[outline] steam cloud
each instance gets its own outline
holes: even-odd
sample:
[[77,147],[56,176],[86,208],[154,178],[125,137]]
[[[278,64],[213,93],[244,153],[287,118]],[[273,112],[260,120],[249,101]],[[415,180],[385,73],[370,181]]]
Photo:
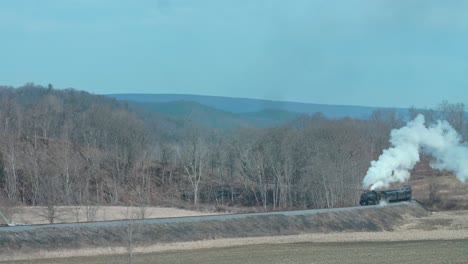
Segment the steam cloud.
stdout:
[[430,155],[436,159],[431,168],[448,170],[454,172],[457,178],[462,182],[468,179],[468,146],[462,143],[461,137],[449,123],[445,121],[438,121],[436,124],[426,127],[425,120],[423,115],[418,115],[414,120],[409,122],[406,126],[399,129],[392,130],[390,142],[392,147],[383,151],[383,153],[377,161],[372,161],[366,175],[363,180],[363,186],[370,189],[383,188],[387,188],[391,183],[404,182],[408,180],[410,176],[410,171],[420,159],[419,152]]

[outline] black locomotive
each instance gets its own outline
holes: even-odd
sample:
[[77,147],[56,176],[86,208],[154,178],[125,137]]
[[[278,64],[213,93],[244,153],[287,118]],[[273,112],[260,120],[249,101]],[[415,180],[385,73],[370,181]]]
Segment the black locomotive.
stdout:
[[398,190],[394,190],[376,191],[374,190],[368,191],[362,194],[360,200],[360,205],[376,205],[383,201],[388,202],[386,203],[391,203],[410,200],[412,194],[412,190],[411,186],[407,185],[402,188],[403,189]]

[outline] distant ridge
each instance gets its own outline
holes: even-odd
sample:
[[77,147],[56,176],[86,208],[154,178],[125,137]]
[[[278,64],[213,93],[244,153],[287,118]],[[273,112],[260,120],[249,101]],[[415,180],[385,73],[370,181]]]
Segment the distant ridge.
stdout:
[[282,125],[291,121],[298,117],[300,114],[282,110],[276,110],[266,109],[261,111],[244,113],[234,113],[201,104],[197,102],[184,100],[178,100],[180,101],[160,102],[139,102],[127,101],[136,106],[150,111],[159,113],[167,117],[174,122],[181,124],[190,120],[209,128],[231,129],[231,128],[247,126],[269,127]]
[[[338,118],[347,117],[367,119],[373,111],[380,109],[391,109],[389,108],[384,108],[360,106],[338,105],[331,105],[307,103],[303,103],[279,101],[256,99],[209,96],[182,94],[108,94],[106,95],[117,99],[144,103],[163,103],[181,101],[191,101],[220,110],[233,113],[242,113],[257,112],[269,109],[281,110],[290,112],[311,114],[320,112],[325,116],[329,118]],[[397,111],[406,112],[406,109],[397,109]]]

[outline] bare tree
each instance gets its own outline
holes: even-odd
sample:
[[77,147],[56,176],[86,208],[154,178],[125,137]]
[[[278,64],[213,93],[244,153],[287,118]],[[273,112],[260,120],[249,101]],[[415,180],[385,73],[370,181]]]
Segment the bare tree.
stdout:
[[184,143],[177,147],[176,151],[180,159],[184,169],[186,178],[188,179],[191,185],[193,192],[193,201],[194,205],[198,205],[199,196],[200,182],[204,176],[206,167],[208,162],[208,150],[207,145],[203,139],[198,131],[191,131],[188,138]]
[[18,162],[17,158],[18,154],[18,146],[17,139],[11,135],[7,140],[6,149],[7,147],[6,154],[7,161],[6,172],[6,188],[5,190],[7,194],[8,200],[12,201],[16,198],[17,194],[18,179],[17,170]]
[[44,206],[38,213],[39,216],[47,220],[51,224],[55,222],[59,217],[61,212],[61,208],[59,207],[60,201],[60,182],[58,177],[54,176],[46,176],[41,179],[41,201]]
[[431,206],[435,206],[436,204],[440,202],[440,191],[441,187],[440,184],[435,176],[432,176],[429,182],[428,187],[428,192],[429,194],[428,201]]
[[128,262],[129,264],[133,264],[134,246],[135,248],[134,241],[134,223],[133,219],[129,219],[128,221],[127,219],[127,225],[126,229],[127,235],[127,244]]
[[135,248],[137,245],[140,234],[140,226],[135,220],[136,215],[133,209],[135,209],[130,205],[126,207],[125,217],[126,221],[125,228],[125,245],[127,250],[128,262],[129,264],[133,264],[134,260],[134,252]]
[[34,206],[38,204],[39,197],[40,193],[40,177],[41,169],[40,164],[42,163],[41,158],[44,159],[45,157],[44,152],[40,156],[40,150],[37,148],[37,144],[34,144],[34,147],[29,147],[27,151],[23,154],[26,159],[26,163],[25,166],[27,170],[29,177],[30,191],[31,195],[29,199],[30,199],[32,205]]
[[63,111],[63,107],[60,100],[56,96],[52,95],[47,95],[40,100],[36,106],[36,108],[34,111],[35,115],[33,120],[34,120],[36,125],[42,130],[42,138],[48,138],[51,127],[55,120],[54,118],[59,113]]
[[132,172],[133,178],[130,183],[132,187],[135,196],[134,201],[132,204],[136,204],[138,207],[138,218],[143,219],[146,217],[148,207],[151,203],[151,189],[152,187],[150,178],[147,170],[148,168],[148,162],[149,156],[145,150],[138,159],[135,164]]
[[90,222],[95,220],[97,213],[99,209],[99,206],[95,206],[91,205],[87,204],[89,205],[84,206],[85,213],[86,219],[86,221]]
[[439,104],[437,108],[436,108],[440,115],[440,118],[446,120],[455,128],[457,132],[462,133],[464,129],[465,109],[464,111],[465,105],[462,103],[449,103],[448,101],[444,101]]
[[70,210],[73,215],[74,216],[77,223],[80,222],[80,218],[82,210],[82,206],[78,204],[78,205],[71,206]]
[[278,207],[283,208],[287,207],[290,203],[293,171],[294,169],[291,154],[291,149],[292,143],[290,137],[292,133],[288,128],[280,128],[271,130],[269,135],[264,138],[265,151],[266,162],[270,172],[273,176],[273,187],[272,194],[273,210]]
[[77,186],[76,179],[74,176],[74,169],[76,161],[73,156],[73,150],[70,141],[66,140],[60,144],[56,161],[59,168],[61,172],[60,174],[60,180],[62,184],[64,194],[65,204],[69,205],[73,203],[74,199],[75,189]]
[[237,138],[234,143],[238,154],[239,160],[238,170],[244,181],[244,186],[249,189],[253,195],[257,205],[262,206],[265,211],[267,209],[268,199],[267,200],[268,190],[268,182],[266,172],[266,160],[264,150],[264,145],[258,140],[261,136],[259,131],[248,129],[239,132],[238,138]]

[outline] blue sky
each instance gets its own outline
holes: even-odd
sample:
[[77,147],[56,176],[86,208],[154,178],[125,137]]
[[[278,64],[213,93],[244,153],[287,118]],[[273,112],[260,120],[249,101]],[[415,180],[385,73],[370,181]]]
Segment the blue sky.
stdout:
[[458,0],[335,0],[135,0],[16,0],[12,1],[0,1],[0,84],[18,86],[28,82],[45,85],[51,83],[57,88],[76,88],[100,94],[113,93],[181,93],[267,99],[332,104],[404,107],[432,107],[444,100],[468,104],[468,1]]

